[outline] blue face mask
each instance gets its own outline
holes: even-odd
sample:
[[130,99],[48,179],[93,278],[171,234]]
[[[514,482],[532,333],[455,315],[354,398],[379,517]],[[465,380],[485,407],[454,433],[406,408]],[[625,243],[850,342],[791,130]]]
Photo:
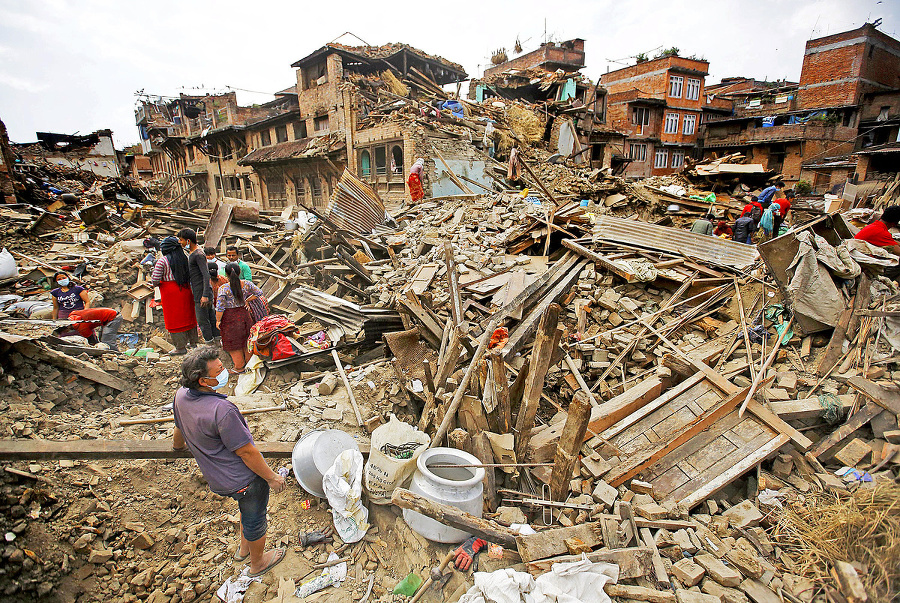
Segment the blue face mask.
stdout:
[[63,278],[65,279],[61,279],[57,280],[57,284],[62,287],[66,287],[70,284],[70,280],[67,278]]
[[229,378],[229,374],[228,370],[223,368],[223,370],[216,376],[217,384],[211,387],[211,389],[216,390],[220,389],[225,386],[228,382]]

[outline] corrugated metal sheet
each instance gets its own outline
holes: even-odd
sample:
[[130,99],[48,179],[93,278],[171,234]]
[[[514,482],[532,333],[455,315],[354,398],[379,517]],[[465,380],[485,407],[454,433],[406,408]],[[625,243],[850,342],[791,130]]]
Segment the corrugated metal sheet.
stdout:
[[288,298],[295,303],[303,310],[313,316],[324,325],[338,325],[344,328],[346,332],[356,333],[364,329],[367,333],[367,338],[380,337],[381,333],[402,330],[402,323],[399,313],[393,310],[364,307],[340,298],[309,287],[299,286],[288,294]]
[[598,216],[593,231],[593,239],[642,247],[660,251],[683,255],[688,258],[711,262],[736,268],[744,268],[754,263],[759,256],[756,246],[743,244],[706,235],[695,234],[685,230],[606,216]]
[[377,226],[386,223],[390,218],[385,210],[384,204],[378,195],[369,185],[355,177],[350,171],[345,169],[329,202],[326,217],[337,226],[342,229],[362,234],[369,233]]

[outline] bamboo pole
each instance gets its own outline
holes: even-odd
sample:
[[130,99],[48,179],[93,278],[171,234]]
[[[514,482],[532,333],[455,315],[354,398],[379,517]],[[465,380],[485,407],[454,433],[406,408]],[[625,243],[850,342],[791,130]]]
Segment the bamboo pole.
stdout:
[[[739,417],[742,417],[746,408],[759,386],[768,368],[774,360],[785,336],[780,335],[776,332],[777,340],[771,352],[765,361],[747,393],[747,394],[739,409]],[[784,332],[786,333],[791,327],[793,320],[793,315],[787,322]]]

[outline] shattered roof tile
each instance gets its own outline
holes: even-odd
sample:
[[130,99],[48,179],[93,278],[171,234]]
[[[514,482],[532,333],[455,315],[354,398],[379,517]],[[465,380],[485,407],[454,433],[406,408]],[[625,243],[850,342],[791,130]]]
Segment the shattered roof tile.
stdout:
[[345,145],[345,138],[339,133],[333,133],[326,136],[313,137],[279,143],[254,150],[239,160],[238,165],[248,165],[314,157],[321,157],[333,152],[341,150]]
[[423,51],[404,43],[390,43],[378,46],[352,46],[336,43],[330,43],[292,64],[293,68],[299,66],[308,59],[328,48],[352,54],[365,59],[386,59],[394,56],[404,50],[416,55],[425,60],[433,61],[443,65],[449,69],[465,74],[465,70],[462,65],[453,62],[436,55],[431,55]]

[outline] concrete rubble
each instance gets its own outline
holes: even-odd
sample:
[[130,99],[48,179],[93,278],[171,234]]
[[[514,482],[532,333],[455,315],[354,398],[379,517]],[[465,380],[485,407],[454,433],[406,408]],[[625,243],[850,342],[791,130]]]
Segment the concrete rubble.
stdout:
[[[402,120],[428,150],[436,139],[469,145],[492,171],[491,185],[421,200],[387,210],[378,193],[346,171],[329,207],[235,208],[220,233],[220,244],[240,247],[271,307],[293,324],[294,356],[263,360],[268,371],[255,394],[231,397],[246,414],[255,438],[284,468],[299,437],[322,426],[350,432],[367,454],[371,432],[393,415],[427,433],[434,445],[448,445],[474,454],[486,468],[483,523],[454,519],[503,549],[478,556],[478,572],[511,568],[537,576],[578,557],[618,564],[620,579],[605,589],[616,601],[759,603],[857,600],[859,592],[885,602],[899,586],[897,543],[879,541],[882,531],[856,548],[846,535],[836,552],[810,552],[812,539],[795,522],[834,500],[862,510],[865,500],[896,492],[900,465],[898,287],[867,262],[852,279],[825,273],[846,307],[835,324],[820,323],[801,311],[782,266],[794,258],[799,233],[813,232],[836,247],[870,216],[852,212],[825,214],[813,203],[796,202],[782,237],[749,246],[687,230],[701,215],[732,216],[779,175],[747,168],[719,178],[721,165],[751,165],[743,155],[686,164],[679,174],[636,180],[553,157],[543,136],[531,141],[521,115],[538,109],[524,101],[466,101],[464,118],[423,112],[423,98],[452,97],[423,78],[393,84],[388,97],[376,76],[353,82],[371,92],[370,121]],[[172,439],[169,407],[180,370],[143,268],[141,239],[191,226],[203,235],[217,225],[215,209],[178,207],[163,194],[129,180],[52,166],[35,156],[14,175],[17,204],[0,206],[0,231],[19,273],[0,282],[3,303],[44,300],[55,270],[75,272],[100,305],[120,309],[126,318],[119,352],[59,339],[45,316],[0,312],[0,443],[3,547],[0,592],[7,598],[172,603],[214,600],[214,590],[237,571],[238,507],[207,489],[193,460],[158,447]],[[410,571],[424,577],[455,547],[426,541],[402,520],[405,490],[394,491],[394,505],[369,505],[371,529],[360,543],[327,542],[300,546],[299,535],[332,525],[326,503],[294,485],[270,502],[269,538],[290,551],[285,562],[248,589],[245,602],[286,601],[279,579],[305,580],[333,552],[349,559],[348,581],[320,596],[322,601],[404,601],[392,590]],[[449,569],[449,579],[425,592],[422,601],[455,601],[473,585],[471,573]],[[488,116],[502,135],[496,159],[480,147]],[[372,226],[333,209],[341,201],[384,217]],[[897,201],[887,193],[870,201],[875,211]],[[336,369],[333,350],[347,371],[352,397]],[[530,524],[536,534],[513,534],[512,524]],[[63,443],[68,450],[44,449],[48,441]],[[883,514],[897,526],[896,507]],[[553,76],[530,74],[551,86]]]

